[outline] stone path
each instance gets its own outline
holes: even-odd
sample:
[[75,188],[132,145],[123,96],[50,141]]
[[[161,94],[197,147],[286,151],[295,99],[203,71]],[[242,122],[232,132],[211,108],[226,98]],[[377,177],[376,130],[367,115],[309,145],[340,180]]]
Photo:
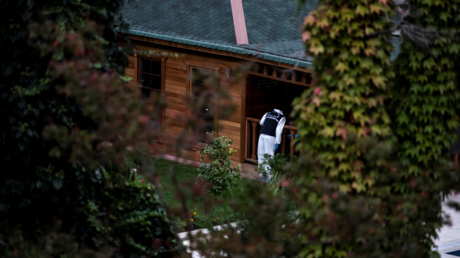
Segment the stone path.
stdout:
[[258,180],[259,180],[259,175],[255,169],[257,168],[257,165],[247,163],[243,163],[245,164],[242,164],[242,171],[241,176],[247,178]]

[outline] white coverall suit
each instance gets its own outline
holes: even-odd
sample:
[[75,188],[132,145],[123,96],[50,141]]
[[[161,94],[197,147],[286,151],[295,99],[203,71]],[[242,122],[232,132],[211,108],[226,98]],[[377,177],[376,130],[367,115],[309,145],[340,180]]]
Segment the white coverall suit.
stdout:
[[[276,144],[280,144],[281,140],[281,137],[286,120],[282,111],[274,108],[274,111],[267,112],[261,119],[260,124],[262,127],[258,143],[258,161],[260,165],[264,159],[264,154],[268,154],[274,157],[275,148]],[[270,167],[267,165],[264,167],[268,174],[269,179],[273,176],[270,172]],[[270,126],[272,128],[266,128]],[[273,135],[267,135],[271,133]],[[263,133],[267,132],[268,134]]]

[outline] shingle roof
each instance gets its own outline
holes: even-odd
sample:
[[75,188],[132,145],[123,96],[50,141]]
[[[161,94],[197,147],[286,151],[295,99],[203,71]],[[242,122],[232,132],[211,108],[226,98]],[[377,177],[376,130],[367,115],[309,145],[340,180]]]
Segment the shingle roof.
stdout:
[[[298,7],[296,1],[292,0],[243,0],[243,4],[249,41],[249,44],[256,44],[289,41],[299,40],[301,36],[299,29],[305,16],[317,7],[316,1],[309,1],[297,16]],[[313,4],[309,2],[316,2]]]
[[[310,0],[297,16],[297,0],[242,0],[246,23],[249,45],[237,45],[236,40],[230,0],[139,0],[135,2],[128,1],[123,10],[123,14],[130,24],[129,34],[159,39],[197,46],[254,56],[264,59],[289,64],[297,64],[302,67],[308,67],[311,63],[312,59],[305,56],[299,28],[303,19],[309,12],[317,7],[317,0]],[[392,39],[396,49],[399,50],[399,40]],[[397,51],[392,57],[396,56]]]
[[266,43],[252,44],[245,46],[245,48],[254,50],[262,52],[271,53],[283,56],[295,58],[300,59],[311,60],[305,57],[305,48],[303,44],[302,40],[298,39],[296,40],[286,41]]
[[314,6],[308,5],[297,15],[297,6],[295,0],[243,0],[243,5],[249,41],[249,45],[237,45],[236,40],[230,0],[176,0],[172,1],[156,0],[140,0],[136,2],[129,2],[124,6],[123,14],[130,24],[130,29],[128,33],[138,35],[142,34],[161,39],[174,38],[176,42],[193,45],[220,45],[220,48],[230,47],[234,51],[241,49],[252,56],[254,51],[260,51],[259,57],[271,60],[280,58],[279,62],[293,64],[300,61],[303,67],[309,66],[309,62],[304,58],[300,32],[298,28],[301,24],[302,20]]
[[123,14],[130,23],[130,27],[133,29],[166,35],[208,42],[232,45],[236,43],[230,0],[221,1],[216,0],[140,0],[136,2],[129,2],[124,8]]

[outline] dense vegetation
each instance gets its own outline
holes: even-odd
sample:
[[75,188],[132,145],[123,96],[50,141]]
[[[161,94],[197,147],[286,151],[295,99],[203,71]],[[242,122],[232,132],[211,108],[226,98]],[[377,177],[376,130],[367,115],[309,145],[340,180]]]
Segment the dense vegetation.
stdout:
[[[411,242],[418,245],[421,250],[418,256],[428,256],[438,229],[449,221],[441,216],[441,199],[440,192],[447,193],[458,189],[458,175],[451,175],[452,169],[449,155],[451,146],[457,141],[458,109],[460,94],[458,71],[458,57],[460,53],[460,42],[456,30],[460,22],[460,1],[438,1],[434,2],[414,0],[410,1],[411,9],[400,26],[403,39],[400,53],[394,63],[395,78],[392,82],[388,108],[392,121],[392,128],[396,143],[396,157],[401,167],[398,172],[400,176],[399,182],[394,184],[394,194],[406,199],[404,212],[405,220],[398,223],[398,231],[405,243]],[[418,32],[425,36],[414,40]]]
[[[155,194],[154,190],[129,179],[129,173],[124,158],[128,152],[134,155],[142,154],[149,146],[142,146],[137,142],[150,143],[154,131],[137,118],[144,116],[147,120],[153,115],[125,90],[123,82],[120,78],[127,63],[127,53],[119,48],[114,27],[124,25],[119,12],[123,1],[102,1],[0,1],[0,46],[5,50],[0,61],[1,73],[1,137],[0,220],[1,256],[42,257],[74,257],[96,252],[122,257],[152,256],[177,250],[174,236],[164,210]],[[152,133],[134,133],[138,130],[146,130]],[[109,141],[113,148],[104,148]],[[126,150],[129,145],[132,151]]]
[[[293,184],[280,191],[259,182],[244,180],[238,183],[239,169],[229,162],[231,139],[217,137],[201,154],[210,156],[210,162],[197,169],[151,158],[162,151],[157,145],[158,127],[149,121],[158,121],[166,104],[160,95],[141,101],[126,86],[124,72],[130,47],[119,49],[115,27],[125,27],[120,11],[123,1],[30,1],[0,2],[0,44],[2,48],[0,92],[1,127],[0,224],[0,253],[2,257],[144,257],[180,255],[174,232],[219,224],[214,219],[238,222],[236,226],[210,233],[211,237],[191,239],[192,248],[208,256],[223,252],[234,256],[259,257],[435,257],[432,238],[437,236],[436,230],[449,222],[441,210],[441,195],[459,189],[460,179],[448,159],[448,151],[454,142],[458,118],[458,57],[460,46],[455,29],[459,22],[460,1],[433,1],[409,0],[410,10],[397,27],[402,33],[401,50],[396,60],[391,61],[391,34],[395,24],[387,17],[393,17],[397,8],[392,0],[319,0],[319,7],[305,18],[303,38],[307,54],[313,57],[314,85],[293,103],[299,131],[298,148],[301,154],[296,161],[286,165],[286,157],[275,158],[272,164],[279,173],[293,178]],[[196,140],[185,131],[175,139],[163,139],[163,144],[173,150],[185,149]],[[225,104],[227,95],[221,85],[215,85],[196,105],[199,110],[215,98]],[[201,121],[192,117],[183,122],[193,126]]]
[[[299,160],[287,168],[296,178],[283,196],[273,196],[264,188],[255,189],[248,205],[244,203],[233,204],[247,210],[239,228],[216,233],[216,238],[202,242],[201,252],[211,254],[204,247],[212,246],[233,254],[243,254],[249,257],[277,256],[286,257],[438,257],[437,252],[432,250],[437,229],[450,223],[441,210],[442,194],[451,193],[458,188],[460,178],[448,160],[449,150],[456,138],[458,87],[455,62],[458,51],[456,32],[452,30],[458,20],[456,1],[409,1],[410,12],[400,11],[406,15],[397,27],[387,18],[396,15],[397,6],[391,1],[371,1],[319,0],[320,6],[305,18],[303,37],[307,54],[314,57],[313,68],[314,86],[294,101],[295,116],[299,117],[294,124],[299,127],[298,149],[302,151]],[[392,63],[389,56],[393,50],[391,31],[401,29],[403,43],[398,58]],[[459,207],[457,203],[448,203],[452,206]],[[229,240],[221,239],[224,234]]]

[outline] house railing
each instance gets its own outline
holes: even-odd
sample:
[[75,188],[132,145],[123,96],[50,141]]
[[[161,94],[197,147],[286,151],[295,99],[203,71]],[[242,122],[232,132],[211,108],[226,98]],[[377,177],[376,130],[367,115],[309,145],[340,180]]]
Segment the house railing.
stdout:
[[[260,127],[260,123],[260,119],[258,119],[247,117],[246,120],[246,133],[245,137],[246,141],[245,146],[245,160],[254,163],[258,164],[257,151]],[[295,149],[293,143],[298,130],[297,127],[286,125],[285,124],[281,138],[280,151],[281,154],[286,154],[286,150],[287,148],[291,157],[295,155]]]

